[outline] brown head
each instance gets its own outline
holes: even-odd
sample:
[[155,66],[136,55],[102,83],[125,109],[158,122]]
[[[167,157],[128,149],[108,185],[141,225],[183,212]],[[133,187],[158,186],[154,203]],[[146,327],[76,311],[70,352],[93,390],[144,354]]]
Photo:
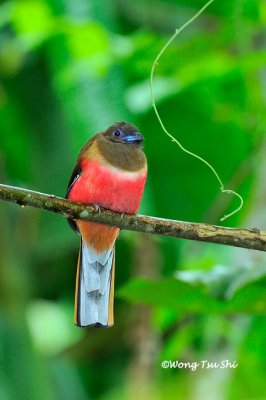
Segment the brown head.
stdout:
[[126,122],[116,122],[116,123],[112,125],[104,132],[102,134],[105,138],[113,142],[125,145],[141,147],[144,138],[139,132],[137,128],[133,125]]
[[[146,167],[146,157],[142,150],[143,137],[135,126],[125,122],[116,122],[106,130],[94,136],[83,148],[81,156],[87,154],[91,156],[94,153],[101,156],[103,160],[115,167],[129,172],[140,171]],[[88,149],[90,153],[87,153]]]

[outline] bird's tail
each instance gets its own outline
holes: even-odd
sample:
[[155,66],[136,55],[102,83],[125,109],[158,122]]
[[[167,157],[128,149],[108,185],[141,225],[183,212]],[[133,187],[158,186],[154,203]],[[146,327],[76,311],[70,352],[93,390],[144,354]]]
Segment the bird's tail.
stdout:
[[85,241],[81,240],[77,271],[76,283],[75,306],[75,310],[74,321],[77,326],[84,327],[90,326],[105,327],[113,326],[114,322],[113,312],[114,292],[114,283],[115,261],[114,247],[111,248],[104,252],[98,253],[88,245]]

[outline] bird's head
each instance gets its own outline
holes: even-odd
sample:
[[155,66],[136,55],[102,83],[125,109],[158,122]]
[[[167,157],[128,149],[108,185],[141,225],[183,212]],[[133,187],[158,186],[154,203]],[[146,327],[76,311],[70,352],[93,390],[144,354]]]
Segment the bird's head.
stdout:
[[139,133],[137,128],[135,126],[130,124],[126,122],[116,122],[116,123],[110,126],[103,134],[105,138],[113,142],[121,143],[124,144],[137,146],[141,146],[144,139],[144,137]]

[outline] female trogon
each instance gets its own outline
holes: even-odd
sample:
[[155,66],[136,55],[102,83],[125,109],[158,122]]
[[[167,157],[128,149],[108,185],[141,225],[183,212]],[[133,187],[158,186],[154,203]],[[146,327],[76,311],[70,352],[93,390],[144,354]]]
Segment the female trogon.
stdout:
[[[66,197],[73,201],[97,205],[121,213],[136,214],[142,197],[147,175],[147,164],[145,155],[142,150],[143,137],[135,126],[125,122],[117,122],[106,130],[97,134],[88,141],[80,151],[76,165],[70,179]],[[114,250],[115,241],[119,233],[119,228],[80,220],[76,221],[69,220],[70,226],[81,235],[81,240],[77,271],[75,302],[75,312],[74,321],[76,325],[83,327],[89,326],[108,327],[113,325],[114,273],[115,269]]]

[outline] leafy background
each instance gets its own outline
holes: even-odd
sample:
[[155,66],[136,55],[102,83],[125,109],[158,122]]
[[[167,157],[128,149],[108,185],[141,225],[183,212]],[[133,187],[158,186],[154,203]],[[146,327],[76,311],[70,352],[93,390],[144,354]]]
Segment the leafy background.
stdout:
[[[122,232],[117,244],[115,327],[107,330],[75,328],[72,323],[73,303],[78,240],[62,217],[1,202],[0,207],[0,289],[1,297],[0,320],[0,400],[115,399],[213,399],[265,399],[266,259],[264,254],[246,250]],[[0,178],[2,182],[63,196],[78,150],[92,135],[118,120],[130,120],[145,134],[145,149],[149,164],[149,177],[140,213],[197,222],[219,223],[220,217],[238,205],[230,196],[220,194],[218,185],[210,171],[204,165],[182,153],[162,132],[152,110],[149,89],[149,73],[154,58],[171,33],[203,5],[201,0],[136,0],[132,2],[124,0],[1,0],[0,6]],[[246,201],[243,210],[225,223],[231,226],[265,228],[266,180],[265,149],[266,57],[265,46],[266,3],[262,0],[217,1],[171,45],[156,70],[155,88],[158,107],[167,127],[186,147],[207,159],[219,172],[226,186],[240,192]],[[161,369],[162,359],[189,362],[208,360],[216,362],[227,359],[239,363],[236,369]]]

